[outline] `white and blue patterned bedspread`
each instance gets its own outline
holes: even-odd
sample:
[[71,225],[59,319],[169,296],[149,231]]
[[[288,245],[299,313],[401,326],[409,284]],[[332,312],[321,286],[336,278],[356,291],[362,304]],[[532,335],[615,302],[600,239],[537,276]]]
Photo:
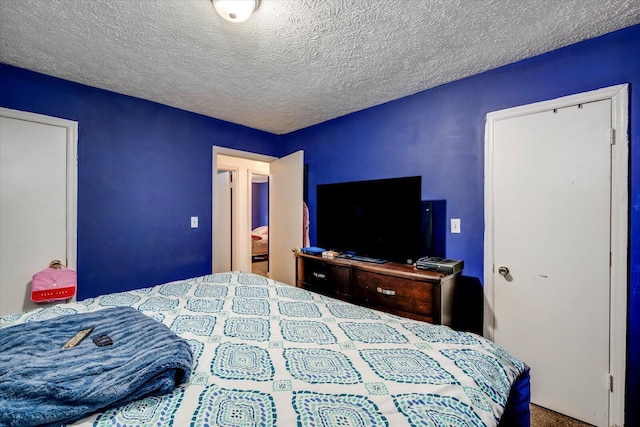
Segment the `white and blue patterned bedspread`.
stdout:
[[115,306],[132,306],[164,323],[190,343],[195,358],[190,382],[168,395],[136,401],[117,409],[95,414],[76,423],[83,426],[141,425],[212,426],[424,426],[495,426],[502,415],[513,381],[528,368],[500,347],[477,335],[456,332],[446,327],[406,319],[339,301],[251,274],[234,272],[211,275],[52,307],[0,318],[0,327]]

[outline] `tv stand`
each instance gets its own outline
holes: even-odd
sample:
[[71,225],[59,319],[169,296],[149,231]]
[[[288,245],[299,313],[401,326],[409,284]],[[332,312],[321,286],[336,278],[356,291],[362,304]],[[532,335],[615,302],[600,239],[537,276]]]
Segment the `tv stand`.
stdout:
[[451,325],[451,308],[455,284],[459,274],[451,275],[431,271],[419,270],[412,265],[388,262],[380,264],[343,258],[328,258],[296,252],[296,286],[342,300],[405,317],[437,324]]

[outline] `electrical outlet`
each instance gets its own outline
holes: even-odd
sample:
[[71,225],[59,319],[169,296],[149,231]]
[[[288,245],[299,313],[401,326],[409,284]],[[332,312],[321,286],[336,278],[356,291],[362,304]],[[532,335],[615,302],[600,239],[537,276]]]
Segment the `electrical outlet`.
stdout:
[[198,228],[198,217],[196,216],[192,216],[191,219],[191,228]]
[[452,218],[451,221],[451,233],[461,233],[461,220],[458,218]]

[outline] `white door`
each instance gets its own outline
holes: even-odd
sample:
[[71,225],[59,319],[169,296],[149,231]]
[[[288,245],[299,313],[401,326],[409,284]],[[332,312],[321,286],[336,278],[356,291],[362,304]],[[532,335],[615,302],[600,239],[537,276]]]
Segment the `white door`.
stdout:
[[214,255],[216,258],[214,262],[215,269],[214,273],[232,271],[232,195],[231,176],[232,172],[228,171],[217,171],[215,182],[214,197],[215,197],[214,208],[214,216],[215,220],[214,229]]
[[48,266],[51,260],[58,259],[75,270],[75,208],[76,204],[75,171],[76,123],[48,117],[2,109],[0,113],[0,315],[16,313],[37,307],[30,299],[31,279],[34,273]]
[[303,240],[303,164],[304,160],[303,151],[298,151],[270,163],[269,196],[269,277],[275,280],[295,286],[295,260],[291,249],[301,247]]
[[609,315],[611,230],[611,99],[497,121],[493,125],[493,226],[494,340],[531,366],[531,399],[533,403],[599,426],[608,425]]

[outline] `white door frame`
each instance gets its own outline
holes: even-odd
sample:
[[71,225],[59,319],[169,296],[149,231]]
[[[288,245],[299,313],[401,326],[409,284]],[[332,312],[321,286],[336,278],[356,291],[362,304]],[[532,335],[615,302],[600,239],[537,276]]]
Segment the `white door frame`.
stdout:
[[494,302],[495,288],[493,271],[495,263],[493,257],[493,187],[494,123],[498,121],[555,109],[602,100],[610,99],[612,104],[612,129],[611,202],[611,242],[610,297],[610,340],[609,344],[610,364],[609,371],[613,379],[610,384],[609,413],[609,426],[620,426],[624,425],[626,342],[628,247],[628,125],[628,84],[623,84],[610,87],[542,102],[488,113],[485,131],[485,183],[484,188],[485,196],[484,214],[485,222],[484,255],[484,334],[488,339],[494,340]]
[[67,181],[66,185],[67,191],[66,209],[67,213],[66,220],[66,264],[69,269],[77,270],[77,174],[78,160],[77,155],[78,133],[78,123],[74,121],[28,112],[4,108],[0,108],[0,116],[8,118],[44,124],[59,127],[66,129],[67,173]]
[[[249,152],[218,146],[212,146],[212,192],[215,192],[215,175],[218,168],[218,154],[269,163],[277,159],[276,157]],[[212,272],[216,272],[215,263],[215,225],[216,221],[215,214],[215,197],[212,197]],[[236,199],[240,196],[236,193]],[[250,258],[250,249],[248,255]]]

